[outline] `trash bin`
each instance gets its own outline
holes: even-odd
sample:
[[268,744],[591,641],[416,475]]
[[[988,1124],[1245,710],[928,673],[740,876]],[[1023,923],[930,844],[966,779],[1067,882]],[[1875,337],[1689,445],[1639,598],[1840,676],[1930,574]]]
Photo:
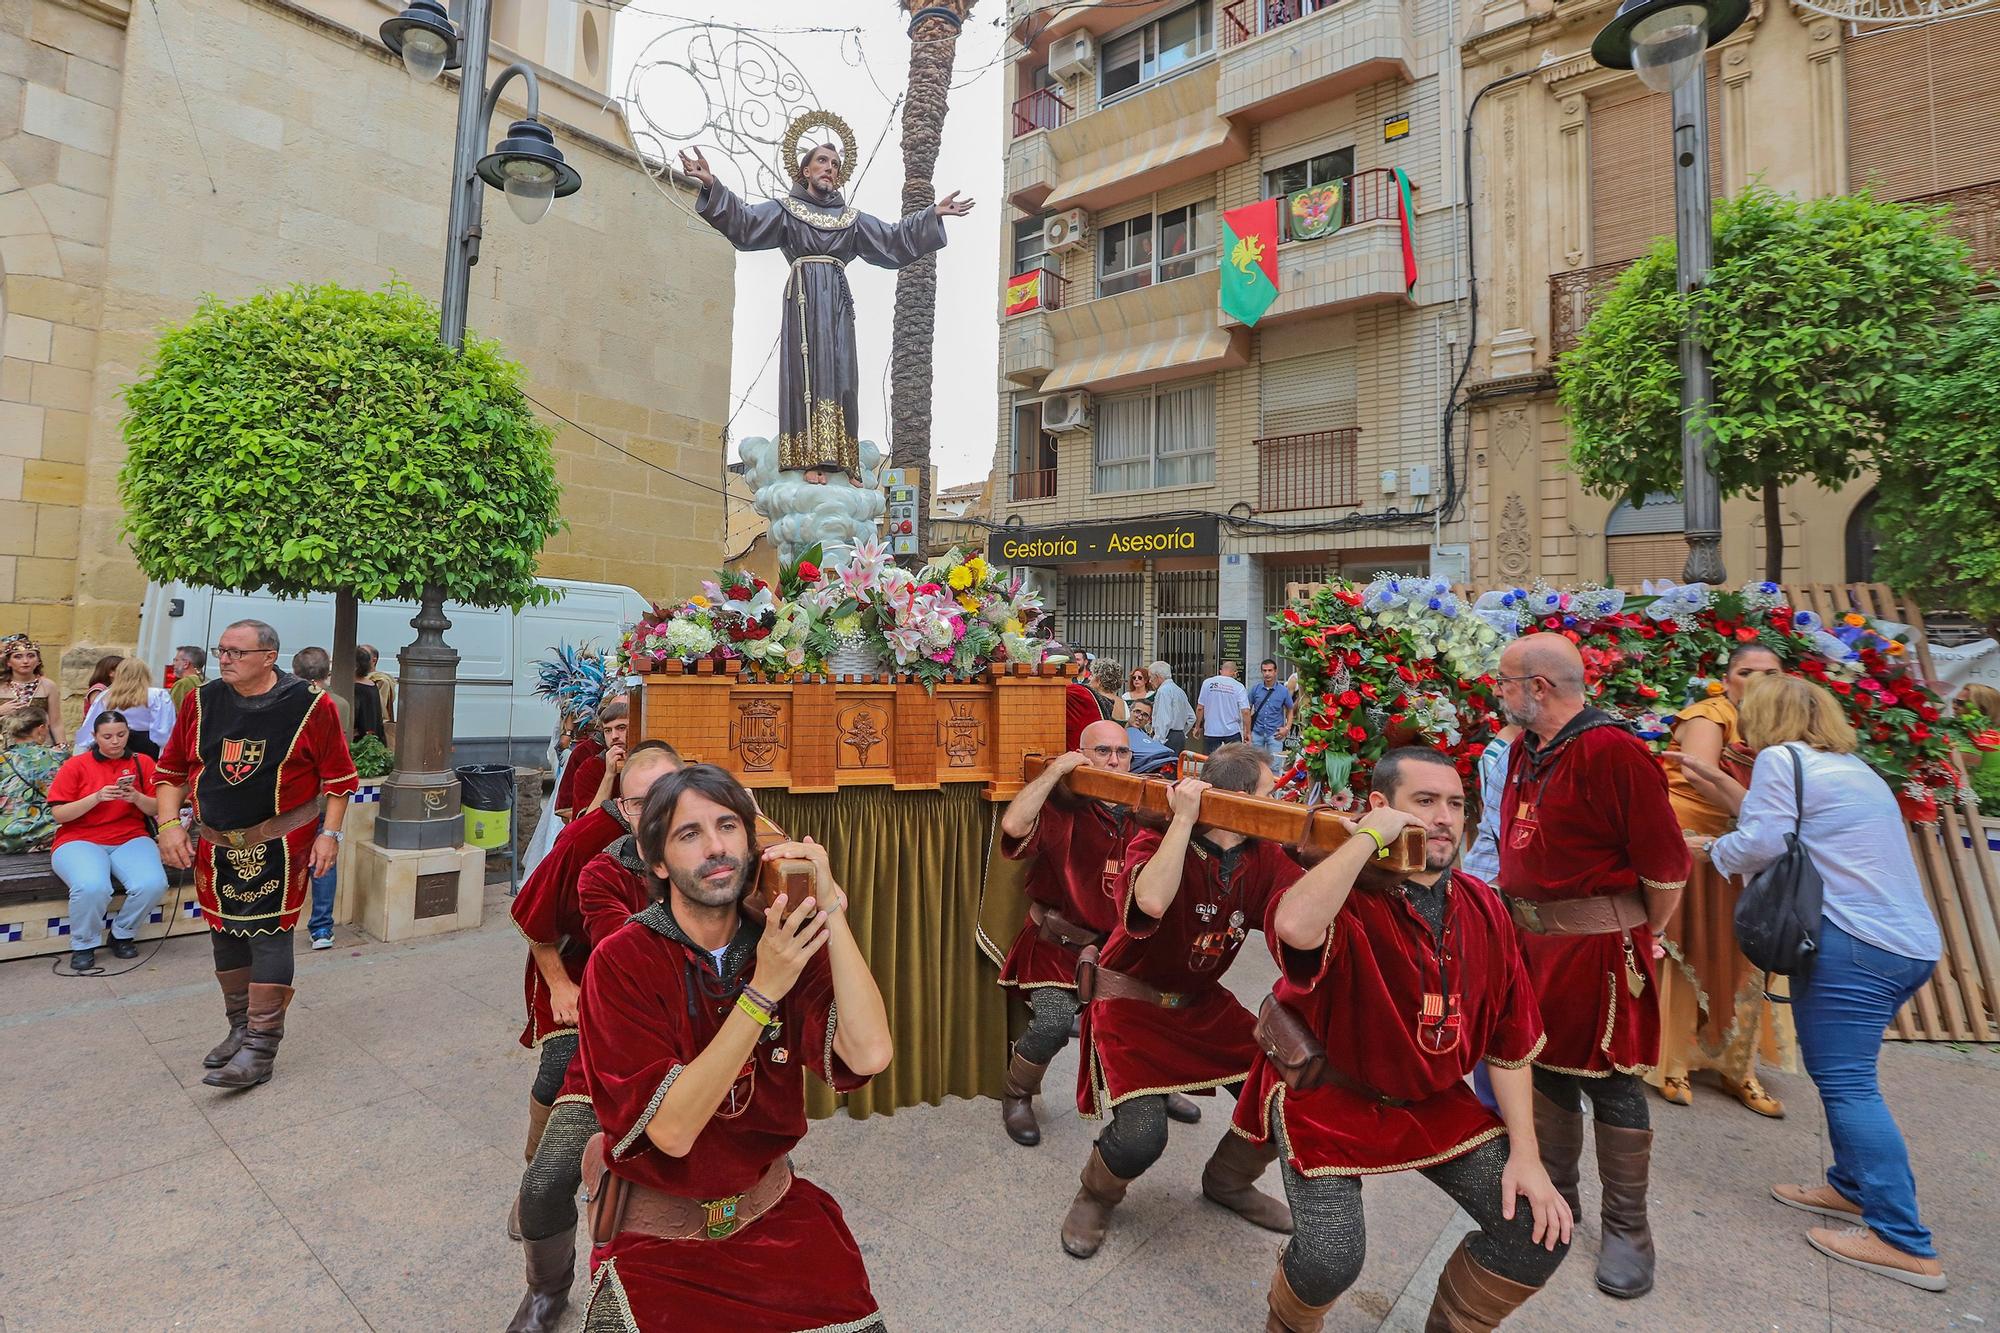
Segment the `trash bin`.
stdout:
[[464,841],[468,845],[488,850],[507,846],[511,832],[511,814],[514,772],[512,765],[485,764],[461,766],[454,770],[461,783]]

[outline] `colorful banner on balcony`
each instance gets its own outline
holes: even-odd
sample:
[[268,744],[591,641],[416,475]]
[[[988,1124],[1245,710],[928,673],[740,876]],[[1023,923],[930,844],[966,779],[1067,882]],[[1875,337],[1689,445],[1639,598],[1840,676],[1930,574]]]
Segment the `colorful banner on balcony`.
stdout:
[[1254,325],[1278,295],[1278,274],[1277,263],[1279,200],[1273,198],[1225,212],[1222,217],[1220,300],[1222,311],[1247,325]]
[[1406,172],[1400,168],[1394,168],[1393,173],[1397,189],[1397,205],[1400,228],[1406,296],[1412,295],[1419,276],[1414,244],[1413,229],[1414,210],[1411,186]]
[[1343,183],[1336,181],[1309,187],[1291,194],[1288,201],[1288,222],[1290,240],[1307,240],[1331,234],[1340,229],[1345,218]]
[[1046,270],[1036,268],[1028,273],[1015,277],[1010,283],[1006,292],[1005,315],[1012,316],[1043,308],[1043,282]]

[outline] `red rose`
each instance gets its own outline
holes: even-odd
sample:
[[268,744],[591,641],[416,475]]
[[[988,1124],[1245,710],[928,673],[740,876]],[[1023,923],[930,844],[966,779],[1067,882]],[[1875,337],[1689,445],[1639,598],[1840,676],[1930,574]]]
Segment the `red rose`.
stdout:
[[1647,685],[1641,684],[1637,688],[1637,693],[1642,699],[1653,700],[1660,697],[1660,691]]
[[1351,689],[1342,692],[1338,699],[1342,707],[1350,709],[1358,707],[1361,701],[1361,696],[1355,691]]
[[809,582],[816,582],[821,578],[822,574],[820,567],[810,561],[801,561],[798,566],[797,572],[802,579]]
[[730,585],[727,591],[727,597],[732,600],[746,600],[755,595],[755,589],[749,585],[740,583]]
[[1835,693],[1844,696],[1851,695],[1853,686],[1848,681],[1832,681],[1830,687]]
[[1368,732],[1358,724],[1349,726],[1346,733],[1351,742],[1360,743],[1367,739]]
[[1971,739],[1975,748],[1983,752],[1988,752],[2000,750],[2000,730],[1987,729],[1974,734]]
[[1343,656],[1344,664],[1350,668],[1359,667],[1362,662],[1362,654],[1357,650],[1349,650]]
[[1930,729],[1922,721],[1910,725],[1907,732],[1911,740],[1918,741],[1928,739],[1931,735]]
[[1416,673],[1407,666],[1398,665],[1396,669],[1398,677],[1407,683],[1415,683],[1417,679]]
[[1928,722],[1938,720],[1940,714],[1937,708],[1927,703],[1918,705],[1917,711],[1924,721]]
[[1741,642],[1747,643],[1755,641],[1758,637],[1756,631],[1746,626],[1735,630],[1735,637]]

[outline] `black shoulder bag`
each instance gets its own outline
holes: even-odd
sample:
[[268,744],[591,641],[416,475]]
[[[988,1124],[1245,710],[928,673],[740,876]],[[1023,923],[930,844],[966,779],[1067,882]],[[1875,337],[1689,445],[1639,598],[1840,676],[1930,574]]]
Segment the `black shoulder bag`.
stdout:
[[1740,950],[1753,965],[1773,975],[1795,975],[1808,969],[1817,950],[1822,918],[1823,882],[1800,837],[1803,815],[1803,767],[1796,748],[1786,746],[1794,771],[1797,801],[1794,830],[1786,834],[1786,849],[1777,859],[1749,878],[1734,909],[1734,926]]

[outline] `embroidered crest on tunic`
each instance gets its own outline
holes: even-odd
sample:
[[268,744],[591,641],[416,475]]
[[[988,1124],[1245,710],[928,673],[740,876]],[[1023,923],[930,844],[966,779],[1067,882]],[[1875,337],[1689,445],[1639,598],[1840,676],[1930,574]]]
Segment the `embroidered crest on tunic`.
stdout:
[[226,739],[222,741],[219,768],[226,781],[232,785],[239,785],[257,772],[267,754],[267,741],[262,738],[248,739]]

